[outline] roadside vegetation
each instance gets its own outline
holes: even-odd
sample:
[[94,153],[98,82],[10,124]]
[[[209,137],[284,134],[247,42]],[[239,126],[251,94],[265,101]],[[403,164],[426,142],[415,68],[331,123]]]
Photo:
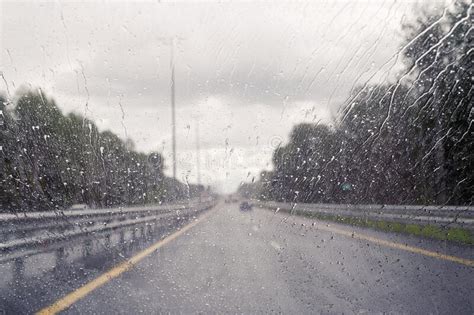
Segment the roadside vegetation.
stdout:
[[121,205],[134,205],[165,202],[197,196],[205,187],[185,184],[164,175],[164,159],[159,152],[143,153],[135,151],[133,142],[129,139],[122,139],[110,131],[100,131],[94,122],[76,113],[63,114],[54,100],[50,98],[39,89],[21,91],[11,103],[4,97],[0,97],[0,212],[37,211],[66,208],[73,204],[86,204],[92,207],[109,207]]
[[[303,216],[308,218],[339,223],[354,226],[365,227],[386,232],[391,232],[417,236],[440,240],[446,240],[469,245],[474,245],[474,236],[470,230],[460,227],[452,227],[448,226],[442,227],[429,224],[425,225],[419,224],[409,224],[378,220],[371,220],[362,218],[341,216],[339,215],[331,215],[311,212],[300,210],[295,210],[291,211],[283,209],[279,209],[279,211],[286,212],[291,212],[291,214]],[[271,207],[270,210],[275,211]]]
[[[289,142],[276,148],[273,153],[273,170],[262,172],[258,181],[243,184],[239,190],[242,195],[262,200],[315,203],[450,205],[472,205],[474,201],[474,127],[473,88],[474,68],[472,64],[474,33],[472,29],[473,16],[472,5],[464,1],[456,1],[448,10],[439,14],[433,14],[428,8],[417,8],[416,12],[422,12],[403,26],[405,40],[399,51],[394,53],[394,59],[404,60],[405,67],[396,77],[379,84],[369,82],[354,88],[347,101],[342,104],[339,115],[331,126],[320,123],[296,125],[291,133]],[[448,235],[457,235],[454,231]]]

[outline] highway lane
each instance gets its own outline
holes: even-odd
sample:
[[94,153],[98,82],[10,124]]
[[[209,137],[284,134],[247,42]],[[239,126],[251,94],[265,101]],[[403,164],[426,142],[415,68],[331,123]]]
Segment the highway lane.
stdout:
[[[205,219],[139,262],[132,268],[93,291],[68,309],[67,313],[155,313],[159,312],[182,313],[263,313],[271,312],[294,313],[364,313],[385,312],[408,313],[445,313],[474,314],[474,283],[473,268],[459,263],[415,253],[328,231],[326,222],[315,222],[308,219],[273,213],[267,210],[257,209],[249,213],[239,212],[237,204],[226,204],[220,203]],[[330,223],[330,226],[366,234],[375,238],[442,252],[473,260],[473,247],[459,246],[445,242],[431,241],[400,235],[382,233]]]
[[141,234],[140,227],[136,228],[137,236],[133,239],[129,239],[133,233],[134,227],[119,230],[127,235],[122,243],[116,244],[120,237],[119,233],[112,234],[109,241],[102,235],[91,235],[90,242],[77,239],[72,239],[64,248],[62,259],[58,260],[56,251],[47,251],[37,255],[33,255],[23,260],[21,271],[15,278],[14,274],[15,262],[0,263],[0,314],[19,314],[30,313],[54,302],[70,292],[102,275],[115,266],[122,263],[140,251],[155,243],[160,239],[176,231],[179,226],[189,226],[190,219],[182,218],[178,221],[172,219],[161,221],[160,226],[149,232],[145,238]]

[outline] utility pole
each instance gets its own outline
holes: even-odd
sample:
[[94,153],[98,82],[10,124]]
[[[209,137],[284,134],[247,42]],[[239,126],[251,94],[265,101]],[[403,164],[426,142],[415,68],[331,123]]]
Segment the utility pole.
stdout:
[[171,97],[172,125],[172,160],[173,178],[176,179],[176,126],[175,103],[175,75],[174,54],[174,50],[175,42],[174,37],[171,41],[171,54],[170,58],[171,76]]
[[175,36],[171,37],[161,37],[157,39],[165,45],[170,45],[170,59],[171,81],[170,87],[171,101],[171,116],[172,138],[172,162],[173,178],[176,179],[176,170],[177,166],[176,153],[176,124],[175,101],[175,55],[174,57],[175,50],[175,46],[177,41],[184,40],[184,38]]
[[201,182],[200,165],[200,146],[199,127],[199,118],[197,118],[195,119],[196,127],[196,155],[197,155],[196,159],[197,179],[198,194],[199,202],[201,202],[201,198],[202,192],[200,189]]
[[200,164],[200,146],[199,127],[199,121],[200,120],[196,119],[196,150],[197,158],[196,162],[197,170],[197,184],[200,185],[201,183]]

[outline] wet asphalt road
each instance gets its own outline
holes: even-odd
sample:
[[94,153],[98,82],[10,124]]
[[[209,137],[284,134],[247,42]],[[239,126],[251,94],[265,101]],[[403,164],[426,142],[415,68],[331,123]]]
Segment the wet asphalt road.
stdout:
[[[384,246],[325,231],[320,228],[328,224],[260,209],[247,213],[239,212],[237,204],[220,203],[208,216],[186,233],[145,258],[133,268],[94,291],[68,309],[67,313],[111,314],[162,313],[284,313],[291,314],[314,313],[375,313],[384,312],[422,314],[430,313],[474,314],[474,268],[460,264]],[[474,248],[395,234],[388,234],[330,223],[331,225],[381,238],[470,259],[474,259]]]

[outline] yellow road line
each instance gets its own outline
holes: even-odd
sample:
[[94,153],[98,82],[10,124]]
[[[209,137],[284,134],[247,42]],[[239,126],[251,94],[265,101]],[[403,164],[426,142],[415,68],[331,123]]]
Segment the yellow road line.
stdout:
[[96,289],[130,269],[136,264],[144,258],[163,246],[169,243],[177,238],[199,223],[210,214],[214,210],[210,210],[205,214],[201,216],[197,219],[174,233],[150,246],[124,262],[114,267],[105,273],[60,299],[53,304],[37,312],[38,315],[55,314],[66,309],[79,300],[83,298],[94,290]]
[[385,240],[377,238],[363,234],[352,232],[342,229],[330,226],[318,226],[319,229],[339,234],[353,238],[368,241],[380,245],[384,246],[398,249],[419,254],[440,259],[458,263],[461,264],[472,267],[474,266],[474,260],[467,259],[459,257],[448,255],[443,254],[404,244]]

